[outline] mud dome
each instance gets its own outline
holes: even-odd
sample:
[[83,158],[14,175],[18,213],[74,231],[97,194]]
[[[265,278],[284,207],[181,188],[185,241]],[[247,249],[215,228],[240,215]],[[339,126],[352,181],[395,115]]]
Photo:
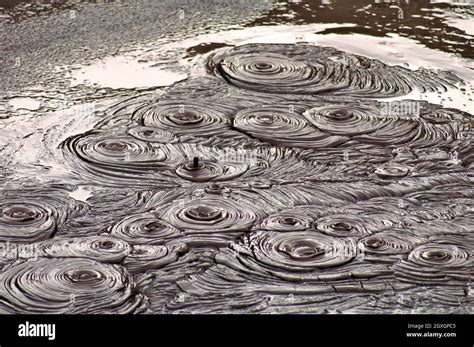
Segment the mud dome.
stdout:
[[436,91],[459,81],[454,75],[440,71],[412,71],[398,66],[392,67],[386,65],[381,62],[360,56],[348,54],[328,47],[314,47],[302,45],[283,45],[279,44],[267,45],[252,44],[234,48],[222,55],[217,55],[211,64],[224,79],[232,84],[243,88],[273,93],[308,94],[325,93],[329,92],[333,95],[340,95],[384,97],[406,95],[415,88],[425,91]]
[[[413,93],[460,92],[470,81],[452,71],[423,68],[413,69],[329,47],[306,44],[274,44],[252,43],[230,47],[226,44],[215,45],[190,71],[205,70],[159,90],[121,90],[98,112],[79,112],[81,117],[64,116],[59,124],[45,121],[41,131],[21,138],[36,138],[40,145],[1,144],[0,172],[0,313],[393,313],[473,313],[472,277],[474,273],[474,222],[472,177],[474,125],[471,113],[412,98]],[[30,113],[16,114],[29,120]]]

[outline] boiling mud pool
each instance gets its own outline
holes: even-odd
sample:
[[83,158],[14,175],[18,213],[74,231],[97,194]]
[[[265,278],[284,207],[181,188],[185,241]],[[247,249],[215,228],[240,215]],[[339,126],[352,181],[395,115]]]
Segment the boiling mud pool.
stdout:
[[0,184],[0,312],[5,313],[365,313],[473,313],[474,301],[472,292],[473,256],[473,90],[472,33],[466,21],[472,20],[473,6],[467,3],[388,1],[298,1],[274,4],[242,25],[183,33],[137,44],[124,51],[83,64],[54,67],[49,86],[5,93],[0,102]]

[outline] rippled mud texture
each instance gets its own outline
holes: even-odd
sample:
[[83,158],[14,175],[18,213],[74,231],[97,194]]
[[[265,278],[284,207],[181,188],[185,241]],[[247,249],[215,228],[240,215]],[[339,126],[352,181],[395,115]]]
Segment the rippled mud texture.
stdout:
[[[275,44],[249,43],[238,45],[213,42],[186,50],[200,72],[164,88],[102,90],[100,109],[48,114],[44,106],[16,109],[0,119],[8,137],[0,142],[0,309],[0,313],[91,313],[95,314],[226,313],[474,313],[472,278],[474,271],[474,223],[472,174],[474,125],[471,113],[413,98],[413,91],[448,93],[465,88],[472,81],[450,69],[410,68],[329,47],[306,44]],[[304,12],[304,21],[335,11],[325,4],[302,2],[288,4],[297,14],[293,19],[280,16],[281,5],[256,21],[290,22]],[[398,8],[374,4],[355,13],[357,21],[369,11],[392,11]],[[14,122],[34,122],[43,117],[35,132],[21,132]],[[417,15],[418,5],[402,4],[401,10]],[[334,7],[355,5],[340,1]]]
[[381,62],[360,56],[352,55],[327,47],[314,47],[303,45],[260,45],[256,44],[237,47],[215,57],[212,65],[223,78],[230,83],[238,87],[272,93],[297,94],[307,94],[330,93],[334,95],[345,95],[369,97],[385,97],[405,95],[415,88],[423,92],[440,90],[447,91],[447,86],[452,86],[457,82],[462,82],[459,78],[449,72],[424,70],[414,71],[398,66],[387,66]]
[[[47,313],[51,314],[66,313],[131,313],[143,310],[145,298],[137,292],[135,283],[131,275],[122,267],[118,265],[111,265],[79,257],[51,259],[43,258],[33,261],[29,260],[13,264],[3,270],[0,276],[0,286],[2,294],[2,301],[0,305],[0,313]],[[37,269],[41,269],[40,274]]]
[[[61,187],[52,187],[48,189],[42,188],[14,187],[9,188],[0,190],[0,242],[18,242],[25,243],[47,239],[67,230],[70,220],[86,212],[89,207],[85,204],[75,200],[68,196],[68,186],[64,189]],[[75,188],[69,188],[70,191]]]

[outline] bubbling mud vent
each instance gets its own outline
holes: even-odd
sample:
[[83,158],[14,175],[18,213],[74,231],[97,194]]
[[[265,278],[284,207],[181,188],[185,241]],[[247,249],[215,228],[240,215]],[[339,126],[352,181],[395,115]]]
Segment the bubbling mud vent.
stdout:
[[[474,123],[468,107],[473,78],[468,66],[449,68],[414,67],[365,55],[331,45],[314,42],[268,42],[263,39],[244,40],[261,31],[217,34],[186,50],[181,68],[189,77],[166,86],[157,82],[156,88],[115,90],[98,112],[77,111],[72,115],[60,110],[59,122],[52,114],[32,132],[14,126],[44,115],[45,109],[21,106],[7,109],[0,119],[7,138],[0,141],[0,230],[0,313],[446,313],[474,313],[472,282],[474,271],[473,151]],[[427,94],[461,96],[467,105],[455,107],[419,97]],[[175,52],[185,43],[172,43]],[[318,35],[307,31],[309,41]]]
[[230,83],[239,87],[273,93],[315,94],[331,92],[331,95],[372,96],[379,96],[383,97],[405,95],[416,88],[424,92],[442,90],[460,80],[450,73],[441,71],[436,72],[424,70],[414,71],[398,66],[392,67],[378,61],[355,55],[348,54],[329,47],[310,47],[302,45],[283,45],[279,44],[267,45],[252,44],[233,48],[222,55],[216,55],[211,63],[220,75]]

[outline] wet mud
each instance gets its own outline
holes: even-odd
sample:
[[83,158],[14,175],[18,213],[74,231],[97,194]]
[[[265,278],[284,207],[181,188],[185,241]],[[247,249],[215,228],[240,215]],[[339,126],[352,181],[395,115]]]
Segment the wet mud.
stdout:
[[[472,179],[474,124],[468,107],[452,107],[413,96],[428,94],[462,95],[468,103],[471,82],[465,68],[439,69],[395,64],[337,48],[307,43],[211,43],[179,50],[184,62],[175,68],[188,77],[158,88],[104,89],[101,97],[91,98],[86,86],[70,104],[56,107],[35,94],[40,106],[19,100],[17,108],[8,107],[0,118],[3,137],[0,146],[0,313],[119,313],[473,313],[472,277],[474,273],[473,190]],[[279,6],[266,17],[280,25]],[[304,17],[305,3],[288,5]],[[92,109],[83,109],[85,99],[94,105]]]

